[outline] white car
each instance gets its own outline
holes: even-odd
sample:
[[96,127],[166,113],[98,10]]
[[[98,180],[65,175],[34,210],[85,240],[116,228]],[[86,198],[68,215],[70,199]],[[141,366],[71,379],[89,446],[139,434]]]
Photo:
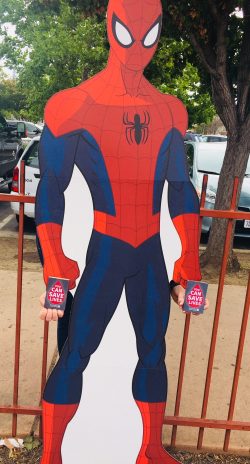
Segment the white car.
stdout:
[[[218,185],[219,177],[223,163],[227,145],[227,143],[216,142],[212,143],[200,142],[188,142],[190,141],[184,143],[188,161],[190,178],[199,196],[201,195],[203,178],[204,174],[208,174],[208,182],[206,195],[205,208],[210,209],[214,209]],[[248,212],[250,211],[250,155],[243,182],[239,201],[238,210]],[[250,237],[250,220],[236,220],[235,236],[246,238]],[[212,221],[212,217],[204,217],[202,223],[202,233],[209,233]]]
[[[40,175],[38,156],[38,151],[40,136],[35,136],[30,142],[25,149],[17,165],[14,169],[13,174],[13,179],[12,184],[11,195],[17,195],[20,191],[20,165],[21,161],[25,160],[25,195],[36,196],[37,188],[39,183]],[[27,217],[34,219],[35,215],[35,204],[25,204],[25,208],[24,212]],[[16,217],[19,221],[19,204],[11,202],[11,208]]]

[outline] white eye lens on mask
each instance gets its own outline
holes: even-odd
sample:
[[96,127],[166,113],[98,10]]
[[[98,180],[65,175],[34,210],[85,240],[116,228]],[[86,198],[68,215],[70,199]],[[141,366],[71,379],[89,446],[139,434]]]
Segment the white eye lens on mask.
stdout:
[[115,16],[114,14],[112,23],[113,27],[113,33],[116,39],[120,44],[121,45],[126,48],[132,46],[134,42],[134,40],[131,34],[126,26],[120,21],[116,15]]
[[147,33],[144,38],[143,37],[142,43],[144,47],[149,48],[155,45],[159,38],[160,34],[161,19],[159,18],[158,17],[157,21]]

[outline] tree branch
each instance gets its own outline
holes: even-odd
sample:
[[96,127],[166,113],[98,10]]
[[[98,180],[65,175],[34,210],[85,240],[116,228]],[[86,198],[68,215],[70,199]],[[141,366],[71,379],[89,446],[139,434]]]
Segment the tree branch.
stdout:
[[212,75],[216,76],[217,74],[216,70],[209,62],[207,54],[199,43],[197,39],[194,34],[195,33],[188,32],[188,34],[190,41],[197,52],[200,58],[200,59],[208,72]]
[[237,113],[233,95],[231,93],[227,78],[224,74],[214,77],[213,75],[211,80],[212,86],[213,98],[218,114],[223,122],[228,131],[232,136],[237,137],[238,126],[237,122]]
[[226,70],[227,54],[226,38],[227,20],[224,18],[222,18],[220,22],[218,20],[217,27],[217,40],[216,47],[217,51],[216,68],[219,72],[223,71],[225,74]]
[[178,13],[178,17],[181,21],[179,23],[173,15],[173,20],[174,20],[178,28],[190,41],[197,53],[200,59],[208,73],[212,75],[216,75],[216,71],[215,67],[216,61],[216,57],[213,49],[210,44],[206,43],[202,46],[196,36],[194,31],[196,29],[194,28],[189,29],[184,26],[186,23],[186,18],[184,14],[183,16],[179,10]]
[[211,15],[215,22],[216,26],[216,34],[217,38],[216,43],[216,70],[220,72],[226,73],[227,53],[226,34],[227,30],[227,26],[229,18],[229,10],[231,10],[231,6],[232,1],[228,0],[225,8],[219,9],[217,0],[208,0],[209,8],[210,6]]
[[237,79],[238,93],[238,104],[237,102],[238,109],[239,119],[242,123],[247,115],[246,113],[248,109],[247,105],[249,96],[250,88],[250,31],[250,4],[249,0],[244,0],[243,8],[244,16],[244,31],[242,40],[242,44],[239,61],[239,67]]
[[222,19],[216,4],[213,0],[208,0],[208,3],[210,7],[212,15],[214,18],[216,22],[217,23],[221,21],[221,19]]
[[[246,118],[242,129],[245,134],[249,134],[250,132],[250,112],[249,112],[247,117]],[[248,150],[250,150],[250,139],[248,145]]]

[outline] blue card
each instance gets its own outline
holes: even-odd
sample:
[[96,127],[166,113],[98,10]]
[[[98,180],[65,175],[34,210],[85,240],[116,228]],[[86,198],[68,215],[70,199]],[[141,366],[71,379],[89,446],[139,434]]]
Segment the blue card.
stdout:
[[48,283],[46,291],[45,307],[48,309],[54,309],[64,311],[65,309],[66,304],[69,285],[69,280],[60,278],[50,277],[49,278]]

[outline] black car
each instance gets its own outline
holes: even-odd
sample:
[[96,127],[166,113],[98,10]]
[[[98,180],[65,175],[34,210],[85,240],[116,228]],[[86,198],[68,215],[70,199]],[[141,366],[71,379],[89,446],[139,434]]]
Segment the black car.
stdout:
[[17,163],[18,159],[17,154],[22,144],[21,136],[17,134],[17,129],[12,126],[8,124],[4,117],[0,114],[0,187],[11,186],[13,169]]
[[24,137],[31,138],[32,138],[42,133],[42,129],[34,123],[27,121],[10,120],[6,120],[9,127],[11,127],[17,134],[17,124],[20,122],[24,122],[25,124],[25,132]]

